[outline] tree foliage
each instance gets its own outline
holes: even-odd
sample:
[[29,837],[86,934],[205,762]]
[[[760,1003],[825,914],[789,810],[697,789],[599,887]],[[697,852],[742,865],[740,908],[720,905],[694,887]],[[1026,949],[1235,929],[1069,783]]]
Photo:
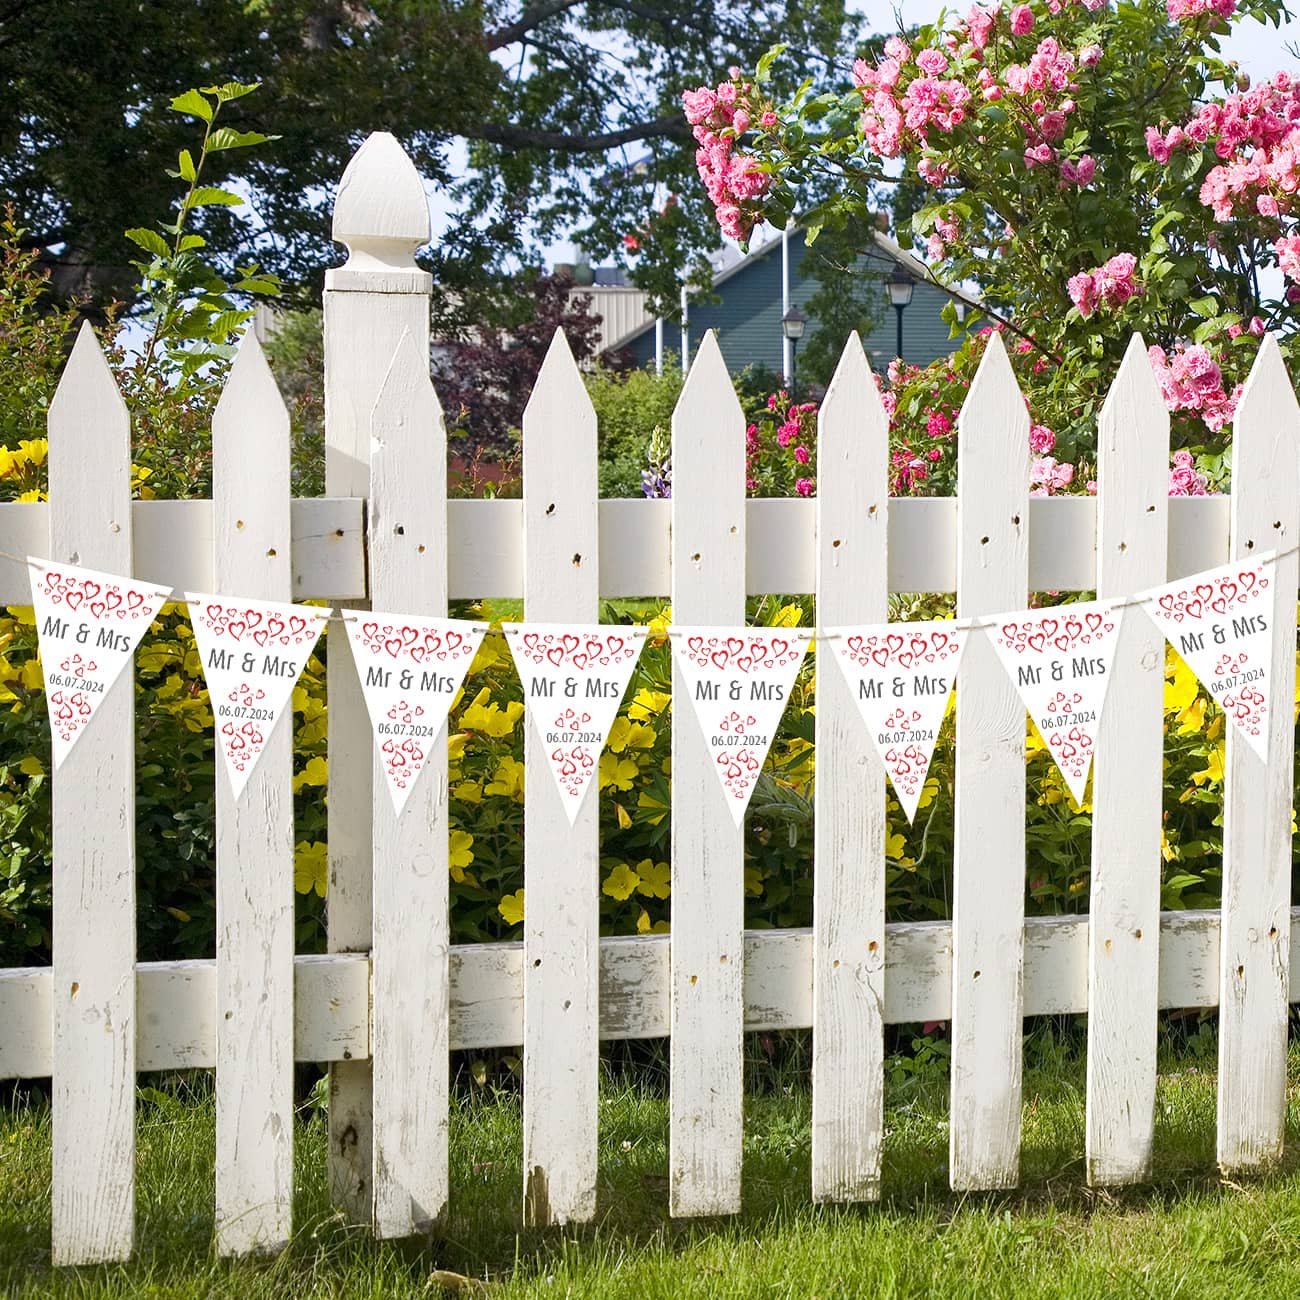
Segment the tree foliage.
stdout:
[[[473,321],[492,305],[483,298],[504,266],[528,264],[528,245],[579,233],[598,255],[622,249],[625,233],[641,228],[691,173],[694,145],[678,111],[680,92],[720,64],[753,61],[776,30],[784,31],[807,69],[828,71],[846,31],[843,0],[769,0],[698,5],[681,0],[262,0],[173,4],[155,0],[31,0],[0,8],[0,83],[6,86],[6,112],[0,116],[0,186],[44,252],[57,300],[86,292],[98,303],[131,297],[136,285],[122,236],[140,211],[163,211],[173,196],[158,167],[187,144],[183,126],[168,109],[177,85],[263,82],[255,117],[279,137],[264,150],[227,156],[224,183],[251,199],[255,222],[221,206],[205,210],[194,227],[226,270],[252,246],[262,265],[292,285],[318,287],[320,268],[338,259],[328,233],[333,190],[352,152],[369,131],[396,132],[424,177],[449,193],[460,213],[427,259],[440,288],[439,309],[446,322]],[[715,243],[702,202],[690,200],[682,229],[663,259],[642,260],[637,273],[674,303],[683,248]],[[253,121],[246,104],[231,103],[225,121],[238,132]]]

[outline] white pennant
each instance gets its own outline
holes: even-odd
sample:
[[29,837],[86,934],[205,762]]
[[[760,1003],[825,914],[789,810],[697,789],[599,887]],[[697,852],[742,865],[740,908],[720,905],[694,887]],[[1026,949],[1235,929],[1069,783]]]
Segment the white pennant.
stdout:
[[914,821],[938,735],[969,631],[951,622],[915,622],[826,629],[828,642],[843,672],[909,823]]
[[1268,675],[1275,611],[1275,590],[1271,578],[1273,553],[1255,560],[1222,566],[1141,594],[1144,607],[1254,751],[1267,762],[1268,754],[1267,718],[1269,714],[1271,690]]
[[447,714],[486,632],[486,625],[455,620],[365,611],[343,610],[375,741],[396,813],[400,816],[427,761],[430,746],[438,742]]
[[1082,804],[1095,747],[1121,620],[1119,602],[1101,601],[1019,612],[1003,616],[986,631],[1078,806]]
[[53,766],[57,770],[132,657],[138,644],[171,592],[115,575],[68,565],[60,566],[29,557],[28,564],[51,730]]
[[672,637],[676,662],[686,682],[688,695],[715,764],[715,769],[736,826],[740,826],[808,646],[806,634],[780,629],[703,626],[674,627]]
[[629,626],[503,623],[524,692],[524,698],[572,825],[598,773],[600,755],[639,656],[648,628]]
[[210,697],[218,745],[236,798],[241,794],[287,704],[291,702],[293,689],[330,613],[327,609],[214,595],[187,593],[193,631]]

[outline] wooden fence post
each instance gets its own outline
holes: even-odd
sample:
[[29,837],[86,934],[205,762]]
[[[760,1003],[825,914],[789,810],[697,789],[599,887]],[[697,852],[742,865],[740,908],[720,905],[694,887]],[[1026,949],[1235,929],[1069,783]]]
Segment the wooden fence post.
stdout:
[[[127,1258],[133,1249],[135,1196],[136,954],[134,710],[134,670],[129,664],[100,704],[93,722],[53,776],[53,1088],[52,1259],[55,1264],[83,1264]],[[55,560],[128,576],[133,575],[129,415],[90,326],[84,323],[49,408],[49,557]]]
[[[326,495],[364,497],[368,495],[371,420],[379,390],[403,334],[409,332],[418,349],[428,352],[431,277],[416,266],[411,254],[430,238],[428,206],[420,177],[395,137],[375,132],[362,145],[344,173],[335,205],[332,236],[349,249],[347,264],[327,271],[324,298]],[[329,854],[328,945],[331,952],[370,951],[372,940],[372,743],[370,727],[347,636],[332,636],[327,667],[329,777],[328,850]],[[372,1218],[372,1080],[370,1060],[334,1063],[330,1073],[329,1154],[331,1197],[357,1222]]]
[[[1087,1177],[1095,1186],[1144,1182],[1150,1174],[1156,1081],[1163,758],[1164,636],[1140,605],[1124,607],[1093,764],[1086,1137]],[[1134,336],[1100,413],[1098,428],[1098,598],[1123,598],[1167,581],[1169,417],[1139,334]]]
[[[740,1207],[743,1107],[743,829],[735,826],[681,673],[674,662],[672,720],[670,1213],[677,1217],[737,1213]],[[672,419],[674,486],[671,535],[672,617],[675,624],[742,625],[745,621],[746,567],[744,417],[713,331],[703,337]]]
[[[524,1222],[530,1226],[590,1221],[596,1210],[599,1059],[599,788],[590,789],[572,827],[531,718],[526,719],[523,1109]],[[557,329],[523,417],[524,532],[524,614],[531,622],[596,623],[599,617],[597,418],[563,333]]]
[[[293,719],[291,707],[275,729],[238,799],[216,756],[217,916],[216,1236],[219,1255],[277,1251],[292,1233],[294,1018],[294,906]],[[260,600],[291,600],[289,417],[254,333],[246,333],[213,418],[213,593]]]
[[[950,1183],[956,1191],[1014,1187],[1018,1180],[1021,1122],[1026,710],[984,630],[971,635],[957,675],[950,1152]],[[992,333],[959,417],[958,482],[957,616],[965,620],[1024,608],[1028,597],[1027,480],[1029,418],[999,333]]]
[[[879,1198],[883,1115],[883,1051],[886,798],[884,770],[846,682],[834,664],[831,645],[817,645],[816,781],[814,831],[814,1023],[812,1081],[812,1195],[818,1201],[870,1200]],[[888,618],[888,420],[856,331],[850,337],[820,411],[817,456],[816,608],[819,627],[881,622]]]
[[1273,565],[1272,646],[1268,671],[1273,701],[1267,722],[1268,760],[1265,764],[1232,725],[1227,726],[1220,969],[1218,1108],[1218,1163],[1226,1173],[1257,1169],[1281,1158],[1285,1129],[1290,945],[1289,912],[1292,865],[1292,811],[1294,799],[1296,615],[1300,528],[1300,409],[1275,336],[1264,337],[1234,417],[1231,553],[1243,561],[1273,549],[1283,553]]
[[[379,1237],[400,1237],[431,1230],[444,1212],[448,1196],[449,1011],[448,822],[446,722],[430,745],[425,770],[399,819],[372,741],[374,936],[372,963],[372,1055],[374,1098],[374,1226]],[[428,346],[404,332],[383,384],[372,417],[371,487],[368,526],[371,602],[380,611],[442,617],[447,613],[446,441],[441,409],[429,377]]]

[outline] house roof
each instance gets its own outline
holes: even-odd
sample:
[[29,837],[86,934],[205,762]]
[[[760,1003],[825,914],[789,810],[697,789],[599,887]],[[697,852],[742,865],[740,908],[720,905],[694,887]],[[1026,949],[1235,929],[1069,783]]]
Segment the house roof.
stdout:
[[[929,266],[883,232],[872,230],[874,249],[889,260],[903,267],[919,282],[928,284],[949,296],[974,306],[980,306],[980,298],[975,294],[955,290],[943,284],[935,278]],[[751,268],[760,260],[773,254],[780,242],[779,237],[768,240],[762,245],[728,264],[714,275],[712,284],[714,289]],[[606,351],[624,347],[653,328],[655,322],[653,318],[604,345]],[[804,230],[801,224],[791,225],[791,233]]]

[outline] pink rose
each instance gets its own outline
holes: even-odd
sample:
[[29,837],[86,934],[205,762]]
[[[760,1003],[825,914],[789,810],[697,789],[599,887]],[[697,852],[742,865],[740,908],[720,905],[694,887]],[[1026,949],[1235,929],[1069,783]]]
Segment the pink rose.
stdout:
[[1020,36],[1027,35],[1034,29],[1034,14],[1028,5],[1022,4],[1014,7],[1011,12],[1010,23],[1013,35]]

